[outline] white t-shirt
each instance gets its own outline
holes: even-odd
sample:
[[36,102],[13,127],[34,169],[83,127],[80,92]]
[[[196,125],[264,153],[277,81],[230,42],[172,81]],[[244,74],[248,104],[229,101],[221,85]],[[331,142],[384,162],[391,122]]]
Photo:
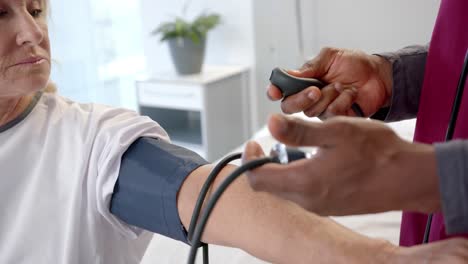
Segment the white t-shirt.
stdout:
[[138,116],[135,112],[92,104],[79,104],[53,94],[43,94],[31,112],[17,124],[0,133],[0,206],[1,210],[0,223],[0,263],[32,263],[39,264],[64,263],[71,264],[112,263],[139,263],[152,236],[150,233],[125,224],[110,213],[109,206],[114,186],[118,177],[121,156],[136,139],[143,136],[168,139],[166,132],[156,123],[147,117]]

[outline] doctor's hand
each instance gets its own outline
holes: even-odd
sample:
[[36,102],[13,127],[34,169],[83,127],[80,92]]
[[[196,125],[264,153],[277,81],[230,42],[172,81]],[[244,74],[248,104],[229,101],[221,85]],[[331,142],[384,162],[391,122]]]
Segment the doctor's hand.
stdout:
[[416,263],[439,264],[447,263],[456,264],[468,263],[468,240],[460,238],[456,238],[454,239],[446,240],[428,244],[411,247],[407,248],[403,247],[398,248],[395,252],[397,257],[393,259],[389,259],[389,263]]
[[[317,152],[311,159],[298,160],[287,165],[269,164],[247,173],[250,184],[255,190],[269,192],[294,202],[308,210],[323,215],[345,215],[373,213],[395,210],[403,210],[423,212],[433,212],[440,209],[440,198],[434,148],[430,145],[410,143],[401,139],[388,127],[383,123],[359,118],[341,117],[333,118],[322,123],[289,118],[281,115],[273,115],[268,122],[269,129],[274,138],[288,146],[311,146],[318,147]],[[265,156],[258,143],[250,142],[245,149],[243,157],[244,162]]]
[[[332,48],[326,48],[322,49],[318,56],[307,62],[297,71],[289,71],[290,74],[299,77],[317,78],[329,84],[321,90],[316,87],[310,87],[294,95],[290,96],[280,104],[283,112],[289,114],[295,113],[303,111],[307,116],[312,117],[319,116],[322,120],[336,115],[355,116],[355,113],[351,109],[353,102],[359,104],[366,116],[370,116],[376,112],[381,108],[390,104],[392,85],[392,64],[385,59],[375,55],[369,55],[361,51]],[[281,91],[275,85],[269,85],[267,93],[268,97],[274,101],[282,99]]]

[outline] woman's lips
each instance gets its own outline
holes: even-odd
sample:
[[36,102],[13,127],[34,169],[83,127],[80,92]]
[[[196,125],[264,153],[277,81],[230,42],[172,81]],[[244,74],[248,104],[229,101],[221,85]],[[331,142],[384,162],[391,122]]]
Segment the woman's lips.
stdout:
[[12,67],[16,66],[20,66],[25,65],[23,66],[32,65],[37,65],[42,63],[46,61],[45,58],[41,57],[32,57],[21,61],[13,65],[12,66]]

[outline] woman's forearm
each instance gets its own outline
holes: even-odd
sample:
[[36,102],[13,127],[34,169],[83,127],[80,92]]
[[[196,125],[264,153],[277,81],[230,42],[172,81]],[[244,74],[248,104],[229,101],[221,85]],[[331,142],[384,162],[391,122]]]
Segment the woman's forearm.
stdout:
[[[353,258],[358,263],[377,261],[380,257],[385,258],[392,251],[392,247],[388,243],[371,239],[358,235],[328,219],[307,212],[295,204],[265,193],[254,192],[248,184],[245,178],[241,177],[229,187],[221,198],[208,223],[202,240],[209,243],[240,248],[259,258],[276,263],[319,263],[334,262],[353,263]],[[211,170],[212,166],[204,166],[193,172],[187,179],[179,192],[178,201],[179,213],[184,226],[188,228],[194,205],[204,180]],[[234,168],[227,167],[219,176],[214,184],[215,189]],[[376,254],[369,255],[366,250],[374,250]]]

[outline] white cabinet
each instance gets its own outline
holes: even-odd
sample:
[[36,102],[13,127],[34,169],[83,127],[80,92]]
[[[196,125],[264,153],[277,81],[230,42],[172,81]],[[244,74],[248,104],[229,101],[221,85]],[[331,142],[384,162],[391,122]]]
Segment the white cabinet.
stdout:
[[206,67],[202,74],[183,76],[172,74],[160,74],[137,81],[137,90],[139,110],[142,115],[147,115],[161,125],[169,134],[173,143],[191,149],[210,161],[214,161],[241,144],[249,138],[249,117],[250,113],[247,95],[249,83],[249,69],[245,67]]

